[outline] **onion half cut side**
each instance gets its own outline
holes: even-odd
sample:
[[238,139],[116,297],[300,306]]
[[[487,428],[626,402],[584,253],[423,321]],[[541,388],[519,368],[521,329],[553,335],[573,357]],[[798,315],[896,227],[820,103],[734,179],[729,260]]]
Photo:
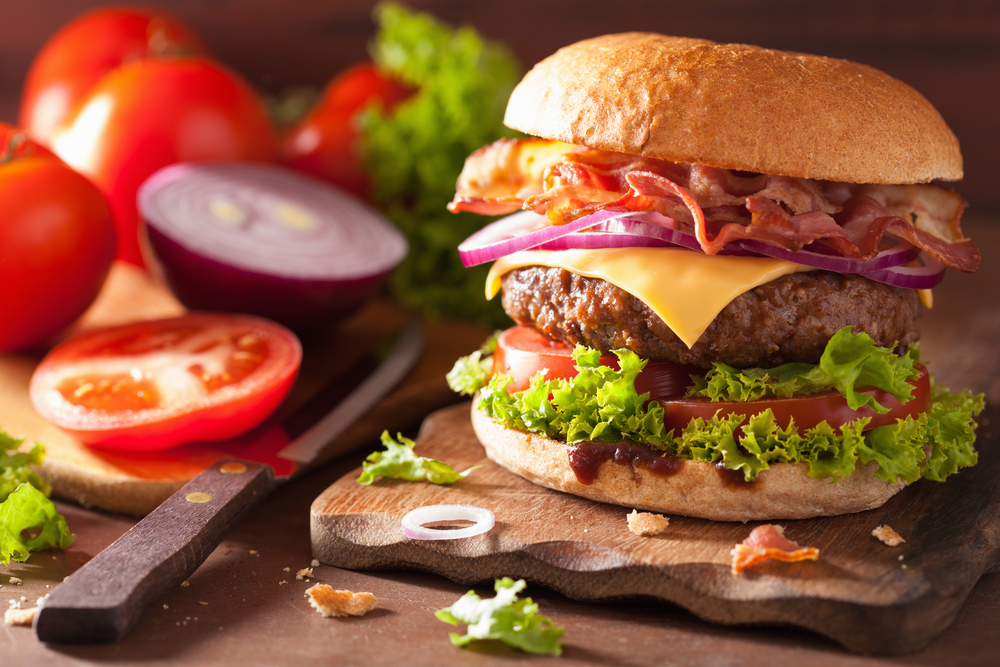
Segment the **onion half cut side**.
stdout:
[[[495,526],[495,516],[490,510],[474,506],[460,505],[433,505],[414,509],[404,516],[401,522],[402,532],[409,538],[417,540],[447,540],[471,537],[485,533]],[[467,527],[455,529],[426,527],[427,523],[470,521],[474,524]]]
[[159,267],[177,298],[189,309],[250,313],[272,319],[298,331],[333,323],[351,314],[377,291],[386,276],[405,258],[408,248],[405,237],[390,221],[355,197],[317,180],[278,166],[243,163],[178,163],[156,173],[139,188],[138,203],[154,265]]

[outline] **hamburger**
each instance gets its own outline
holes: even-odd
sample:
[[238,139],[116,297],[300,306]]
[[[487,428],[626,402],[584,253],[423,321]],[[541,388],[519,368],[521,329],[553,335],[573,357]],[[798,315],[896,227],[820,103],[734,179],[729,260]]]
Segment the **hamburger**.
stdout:
[[796,519],[873,509],[920,477],[939,481],[976,462],[974,417],[982,408],[982,397],[935,388],[920,360],[916,323],[946,269],[975,272],[980,251],[961,231],[962,197],[937,182],[959,180],[964,172],[958,141],[932,105],[911,87],[871,67],[830,58],[644,32],[596,37],[564,48],[535,66],[511,94],[504,123],[529,137],[499,140],[469,155],[448,209],[503,216],[458,246],[466,265],[494,261],[485,289],[489,298],[502,291],[502,304],[515,323],[489,346],[456,364],[448,378],[454,389],[474,394],[472,424],[489,457],[512,472],[543,486],[626,507],[719,520]]

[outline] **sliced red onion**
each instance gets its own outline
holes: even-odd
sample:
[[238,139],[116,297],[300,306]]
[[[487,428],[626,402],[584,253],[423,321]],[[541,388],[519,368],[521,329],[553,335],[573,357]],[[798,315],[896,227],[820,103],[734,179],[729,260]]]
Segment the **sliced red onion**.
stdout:
[[860,275],[875,281],[907,289],[930,289],[939,284],[943,278],[946,266],[924,252],[922,258],[924,265],[915,267],[909,266],[895,266],[875,271],[862,273]]
[[[404,516],[401,522],[403,533],[409,538],[419,540],[447,540],[471,537],[487,532],[495,526],[495,516],[490,510],[474,506],[460,505],[435,505],[421,507],[413,510]],[[424,527],[427,524],[446,521],[473,521],[474,525],[459,529],[441,529]]]
[[[701,251],[700,245],[693,233],[672,227],[670,223],[677,224],[674,220],[659,215],[660,222],[653,223],[641,218],[636,214],[631,214],[626,218],[618,218],[602,222],[584,231],[560,237],[538,246],[533,249],[544,250],[591,249],[608,248],[637,247],[681,247]],[[720,255],[748,255],[757,256],[755,252],[735,246],[724,248]]]
[[734,243],[760,255],[793,262],[820,269],[843,273],[865,273],[890,267],[902,265],[914,260],[920,253],[919,248],[902,239],[893,247],[884,250],[868,261],[819,252],[804,250],[796,252],[759,240],[745,239]]
[[549,224],[546,217],[530,211],[522,211],[493,222],[470,236],[457,247],[464,266],[469,267],[495,260],[518,251],[528,250],[562,237],[594,226],[609,219],[625,217],[630,214],[621,212],[601,211],[566,224],[557,226]]
[[[615,213],[604,211],[578,219],[564,226],[550,226],[545,217],[528,211],[523,211],[493,222],[459,245],[459,251],[466,266],[487,262],[517,251],[530,249],[547,250],[589,249],[635,247],[666,247],[677,246],[700,251],[701,246],[693,232],[677,228],[676,220],[653,213]],[[911,262],[919,255],[920,249],[903,240],[867,261],[808,250],[795,252],[758,240],[742,240],[727,245],[719,255],[767,256],[833,272],[866,274]]]
[[175,164],[154,174],[138,191],[138,206],[146,225],[149,246],[176,297],[190,309],[251,313],[275,320],[300,331],[311,326],[332,323],[350,314],[376,292],[387,274],[403,260],[409,247],[403,234],[379,213],[352,196],[322,182],[281,167],[246,163]]

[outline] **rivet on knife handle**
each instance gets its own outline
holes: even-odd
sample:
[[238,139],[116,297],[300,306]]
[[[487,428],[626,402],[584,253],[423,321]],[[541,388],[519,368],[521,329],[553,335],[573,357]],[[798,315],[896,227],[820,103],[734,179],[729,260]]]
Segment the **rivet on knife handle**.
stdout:
[[145,609],[192,574],[230,531],[257,502],[265,496],[273,476],[271,467],[262,464],[246,463],[246,474],[225,473],[220,468],[230,464],[221,461],[209,467],[55,589],[46,600],[34,620],[35,635],[43,642],[62,644],[105,643],[121,640],[137,621]]

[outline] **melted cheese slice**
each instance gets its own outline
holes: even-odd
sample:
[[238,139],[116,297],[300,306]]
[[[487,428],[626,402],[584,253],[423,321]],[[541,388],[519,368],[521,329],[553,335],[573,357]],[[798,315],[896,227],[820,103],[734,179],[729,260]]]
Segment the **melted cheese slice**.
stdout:
[[791,262],[769,258],[708,255],[690,250],[674,248],[627,248],[612,249],[549,251],[523,251],[503,257],[494,263],[487,278],[486,295],[489,300],[500,290],[502,276],[514,269],[535,265],[560,268],[583,276],[602,279],[619,287],[646,303],[677,335],[690,349],[715,318],[732,300],[743,293],[786,274],[814,269]]

